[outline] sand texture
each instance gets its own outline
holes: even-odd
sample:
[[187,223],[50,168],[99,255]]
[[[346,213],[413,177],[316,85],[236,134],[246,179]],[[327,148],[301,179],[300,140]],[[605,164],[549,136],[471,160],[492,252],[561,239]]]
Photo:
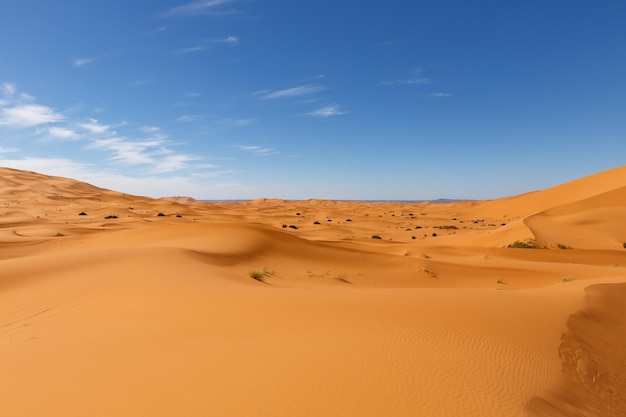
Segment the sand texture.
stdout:
[[493,201],[442,203],[366,203],[317,200],[293,201],[263,199],[236,203],[203,203],[186,196],[157,199],[116,193],[73,180],[5,168],[0,168],[0,416],[156,416],[378,417],[383,416],[475,417],[626,416],[626,166],[541,191]]

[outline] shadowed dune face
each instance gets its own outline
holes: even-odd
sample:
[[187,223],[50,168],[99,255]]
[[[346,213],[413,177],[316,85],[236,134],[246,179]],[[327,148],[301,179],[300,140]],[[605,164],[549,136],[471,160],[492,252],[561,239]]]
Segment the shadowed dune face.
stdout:
[[[625,213],[626,168],[620,168],[547,190],[507,199],[484,202],[375,204],[318,200],[294,201],[263,199],[238,203],[201,203],[188,198],[156,199],[126,195],[68,179],[0,168],[0,390],[8,400],[0,401],[0,415],[127,416],[146,415],[297,416],[478,416],[482,417],[624,415],[624,339],[611,335],[624,333],[623,287],[591,284],[626,282]],[[545,249],[509,249],[508,244],[533,240]]]
[[563,376],[560,383],[547,395],[533,399],[528,406],[529,415],[542,417],[553,416],[576,417],[582,415],[593,417],[626,415],[626,320],[626,284],[593,285],[587,289],[586,305],[584,309],[570,316],[568,323],[568,330],[562,337],[559,353],[563,364]]

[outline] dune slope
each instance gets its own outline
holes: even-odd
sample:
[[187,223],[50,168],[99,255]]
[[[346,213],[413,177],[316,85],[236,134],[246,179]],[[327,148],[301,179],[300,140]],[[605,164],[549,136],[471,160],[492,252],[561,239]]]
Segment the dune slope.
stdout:
[[[226,416],[475,416],[620,415],[623,411],[624,354],[622,338],[612,337],[623,330],[621,301],[626,281],[624,167],[544,191],[509,199],[478,203],[363,204],[358,202],[257,200],[251,202],[206,204],[183,198],[157,200],[105,190],[68,179],[0,168],[0,388],[0,415],[119,416],[221,415]],[[546,242],[547,249],[513,249],[506,246],[513,241],[526,238]]]

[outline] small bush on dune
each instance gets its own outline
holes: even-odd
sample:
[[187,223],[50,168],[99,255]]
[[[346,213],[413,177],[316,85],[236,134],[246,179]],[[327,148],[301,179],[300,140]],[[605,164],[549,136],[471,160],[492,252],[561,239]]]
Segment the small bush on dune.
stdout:
[[374,235],[370,238],[375,239],[380,239],[378,240],[382,239],[379,235]]
[[546,248],[537,242],[533,240],[529,240],[527,241],[516,241],[513,243],[508,245],[507,247],[510,248],[524,248],[537,249],[541,249]]
[[339,274],[339,275],[335,277],[335,279],[336,281],[348,284],[352,284],[351,283],[347,278],[345,274]]
[[256,270],[253,270],[249,272],[249,276],[254,279],[261,282],[264,282],[265,277],[268,273],[266,268],[262,268],[264,269],[260,271]]

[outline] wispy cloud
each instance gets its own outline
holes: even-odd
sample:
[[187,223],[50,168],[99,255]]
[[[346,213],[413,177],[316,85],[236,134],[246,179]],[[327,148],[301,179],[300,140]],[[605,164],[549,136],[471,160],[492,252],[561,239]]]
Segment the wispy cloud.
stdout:
[[145,164],[151,164],[155,162],[151,154],[155,147],[158,148],[163,142],[158,140],[136,141],[130,140],[124,137],[114,137],[103,139],[95,139],[88,148],[97,149],[113,152],[114,155],[111,160],[130,165]]
[[147,173],[166,173],[187,168],[189,162],[200,160],[200,157],[177,152],[168,147],[169,143],[167,135],[161,131],[160,127],[152,126],[144,126],[138,129],[144,135],[144,139],[131,138],[119,136],[104,138],[93,139],[87,149],[99,150],[111,153],[113,154],[109,159],[114,162],[132,166],[141,165],[148,166]]
[[64,116],[56,112],[49,107],[37,104],[17,104],[13,106],[0,109],[0,125],[4,125],[12,127],[29,127],[58,122],[64,120]]
[[50,127],[47,132],[49,136],[56,139],[67,140],[76,140],[81,137],[74,131],[68,128],[62,127],[54,127]]
[[95,59],[89,58],[81,58],[73,60],[73,66],[79,68],[89,64],[95,61]]
[[203,41],[196,45],[180,49],[173,51],[173,54],[178,55],[184,55],[192,53],[205,51],[210,50],[220,45],[225,46],[236,46],[239,42],[239,38],[234,36],[226,36],[228,37],[217,39],[211,39]]
[[410,84],[408,85],[415,84],[427,84],[431,82],[431,79],[424,76],[422,69],[414,69],[409,75],[408,77],[395,80],[391,81],[384,81],[380,84],[385,85]]
[[[121,164],[134,169],[138,175],[153,176],[189,168],[193,162],[201,160],[201,156],[182,152],[176,149],[165,133],[159,127],[146,125],[133,130],[124,127],[129,123],[104,124],[93,118],[82,120],[72,120],[48,107],[37,103],[34,97],[19,92],[13,83],[0,83],[0,128],[32,128],[33,139],[38,138],[39,142],[83,140],[86,144],[80,151],[94,151],[103,152],[110,164],[103,164],[99,170]],[[70,164],[74,168],[67,172],[84,173],[81,168],[93,165],[76,163],[63,159],[47,158],[43,157],[6,159],[6,166],[51,173],[55,176],[62,171],[57,165]],[[4,155],[12,152],[19,153],[19,150],[0,145],[0,154]],[[194,170],[202,171],[204,169],[197,164],[193,164]],[[36,147],[30,147],[29,154],[38,152]],[[116,132],[117,128],[124,130],[123,136]]]
[[266,90],[258,91],[252,94],[260,99],[264,100],[283,99],[298,97],[311,94],[317,92],[322,91],[327,89],[323,86],[318,84],[309,84],[306,85],[279,90],[271,91],[273,90]]
[[349,112],[341,110],[340,106],[336,104],[332,104],[318,109],[314,111],[307,113],[302,114],[305,115],[317,117],[326,118],[337,116],[349,113]]
[[154,168],[154,171],[160,173],[164,173],[176,171],[184,169],[188,166],[188,162],[200,160],[201,158],[189,155],[181,154],[171,154],[173,155],[168,155],[159,161]]
[[108,125],[99,124],[97,119],[89,119],[89,123],[82,123],[78,125],[81,127],[87,130],[92,133],[97,134],[101,134],[107,131],[111,127]]
[[16,148],[5,148],[1,146],[0,147],[0,154],[5,153],[9,153],[18,152],[18,149]]
[[16,86],[14,83],[4,82],[0,85],[0,91],[5,97],[9,98],[15,95],[16,91]]
[[224,37],[226,38],[212,40],[209,42],[225,44],[229,44],[233,45],[239,43],[239,38],[234,36],[228,35],[230,36]]
[[242,145],[237,148],[243,151],[251,153],[257,156],[268,156],[278,154],[279,152],[271,148],[270,148],[259,146]]
[[179,49],[174,51],[173,54],[176,55],[184,55],[197,52],[205,51],[209,49],[207,46],[191,46],[193,47],[188,47]]
[[438,97],[436,98],[449,97],[454,96],[454,94],[453,93],[435,92],[428,95],[431,97]]
[[236,1],[234,0],[201,0],[192,2],[179,6],[170,9],[163,14],[162,17],[188,16],[207,15],[220,15],[236,13],[236,10],[222,7]]

